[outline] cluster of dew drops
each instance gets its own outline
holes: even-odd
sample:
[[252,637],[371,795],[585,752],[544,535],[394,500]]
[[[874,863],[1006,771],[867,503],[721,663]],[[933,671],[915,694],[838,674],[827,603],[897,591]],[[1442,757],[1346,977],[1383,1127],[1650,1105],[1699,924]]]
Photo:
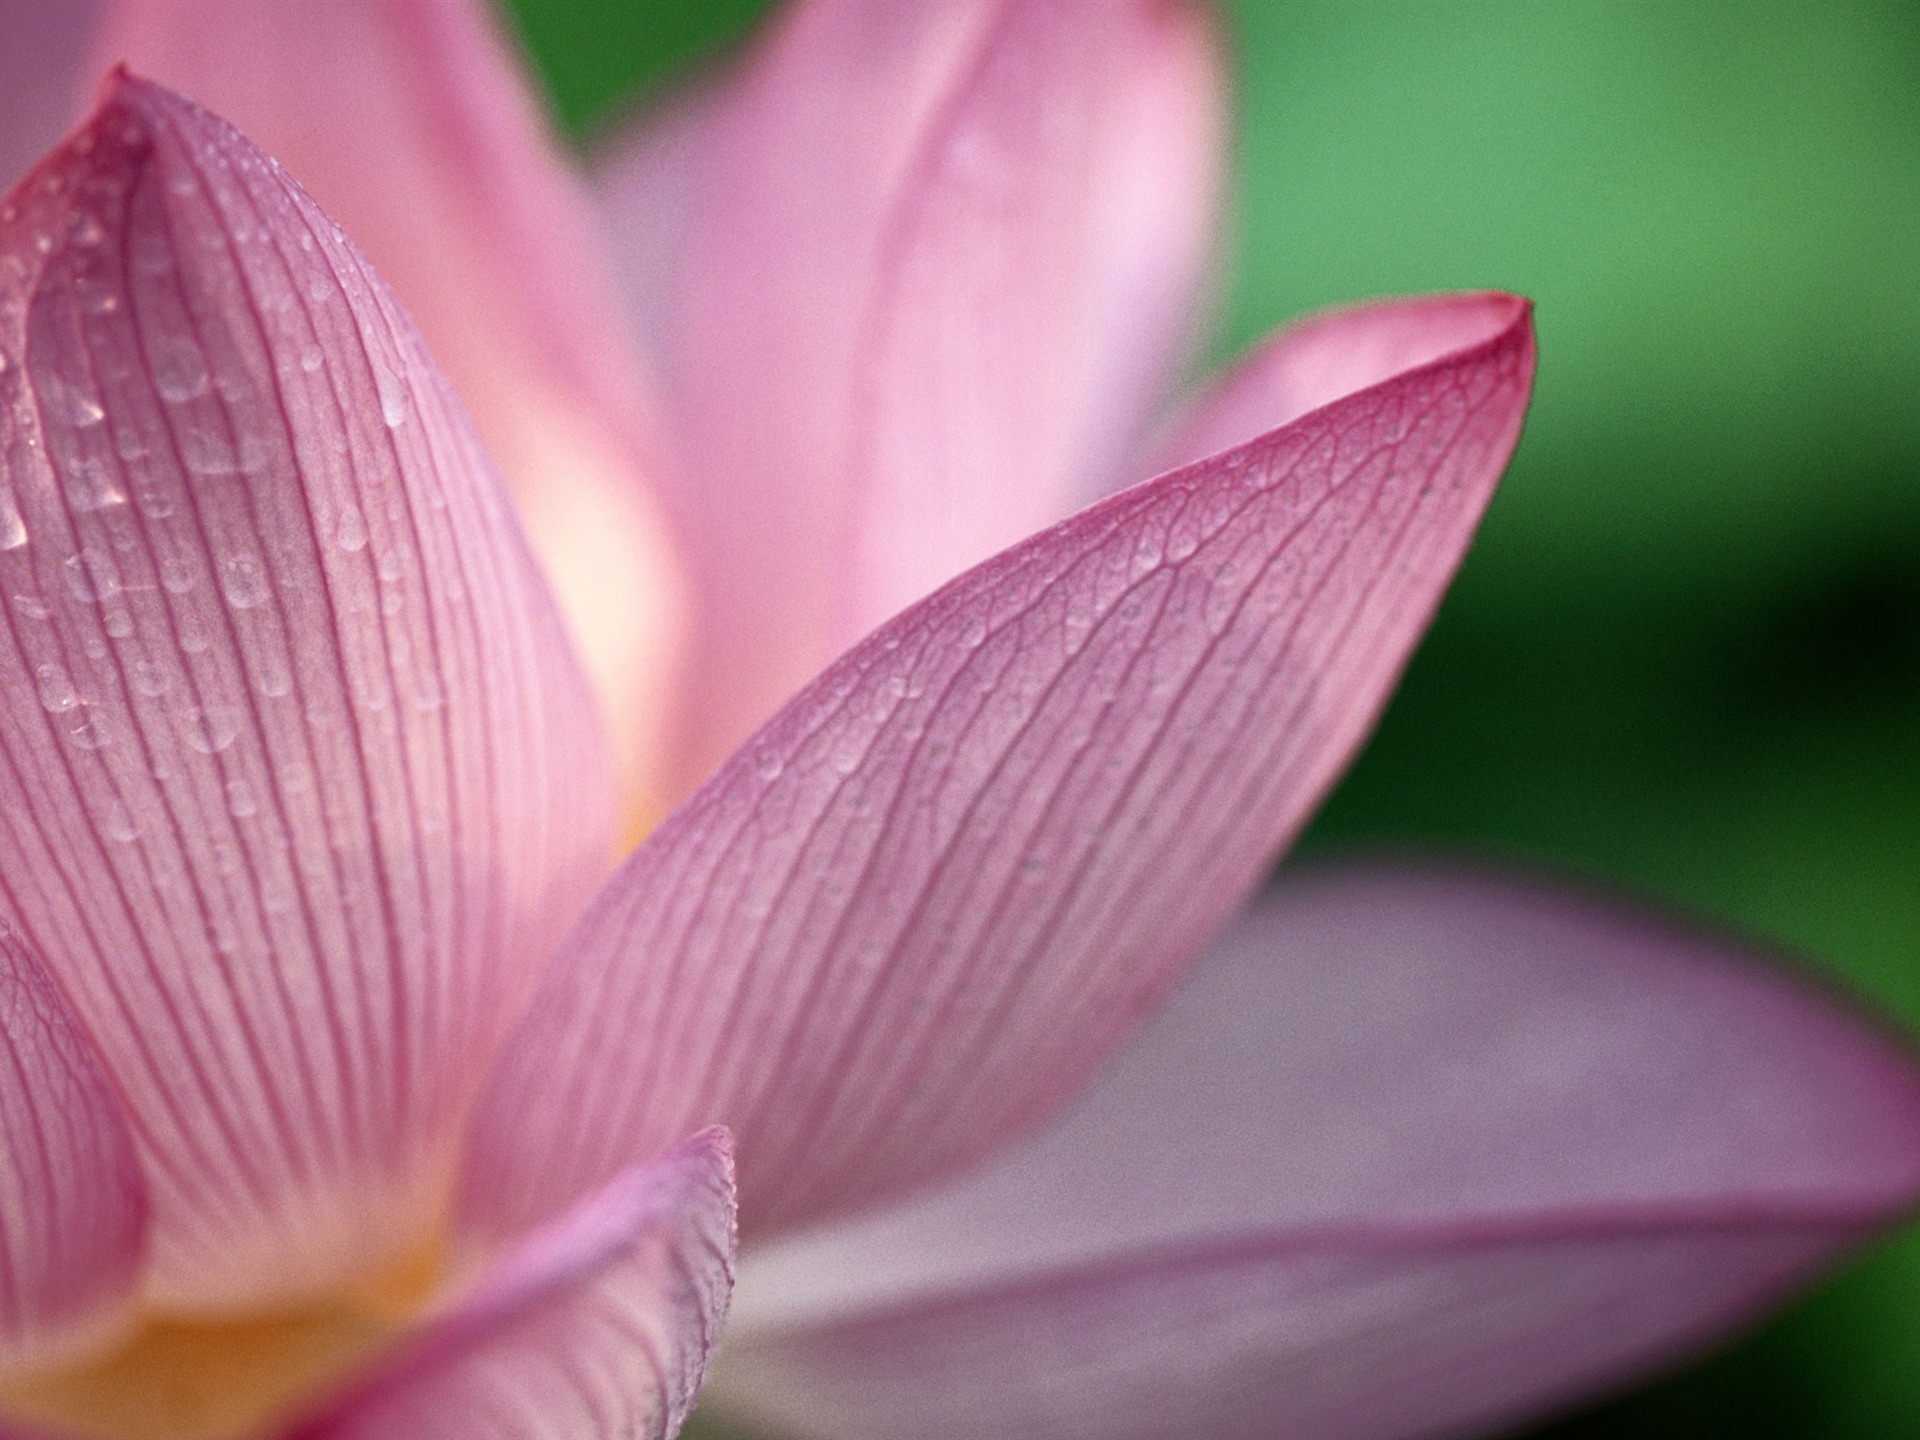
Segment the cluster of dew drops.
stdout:
[[[52,374],[30,385],[21,360],[38,271],[76,254],[102,250],[110,235],[100,213],[123,202],[122,182],[94,181],[99,206],[76,194],[57,226],[40,225],[22,237],[21,192],[0,205],[0,585],[11,580],[5,600],[21,621],[46,624],[61,612],[24,562],[30,536],[16,488],[25,478],[56,474],[71,516],[93,515],[135,502],[148,521],[161,522],[174,512],[175,498],[163,489],[122,484],[146,453],[137,427],[115,428],[111,444],[121,466],[104,459],[96,442],[88,460],[50,453],[42,418],[71,435],[100,432],[110,418],[97,393]],[[184,657],[205,653],[212,644],[204,617],[191,608],[178,609],[172,656],[135,654],[118,668],[109,660],[108,641],[131,642],[137,627],[132,610],[111,603],[126,590],[112,555],[98,545],[80,544],[61,561],[61,575],[74,603],[100,609],[99,631],[82,641],[87,657],[144,700],[157,701],[178,687]],[[34,660],[28,654],[30,681],[39,707],[62,722],[67,738],[82,751],[103,749],[115,736],[109,707],[96,706],[61,658]],[[171,407],[205,396],[212,381],[205,358],[191,340],[177,335],[158,342],[148,375],[156,395]],[[242,710],[233,704],[188,703],[176,715],[180,739],[191,752],[210,757],[231,747],[242,729]],[[274,579],[259,554],[236,550],[216,562],[213,578],[227,607],[243,612],[273,599]],[[105,282],[83,260],[68,264],[77,311],[107,317],[123,305],[119,286]],[[195,451],[190,432],[181,458],[188,473],[202,479],[247,472],[245,447]],[[349,499],[336,510],[330,538],[342,553],[367,550],[370,536],[365,512]],[[403,378],[379,365],[374,374],[382,421],[396,431],[408,417],[409,397]],[[133,235],[127,260],[150,276],[172,269],[177,261],[166,237],[141,231]],[[154,556],[155,581],[171,596],[184,597],[196,587],[196,566],[178,555]],[[255,686],[269,699],[287,694],[293,685],[283,657],[256,656]],[[59,215],[68,177],[50,168],[23,198],[36,208]],[[116,798],[101,821],[108,838],[130,841],[137,837],[125,806]],[[236,777],[225,782],[234,817],[253,814],[258,803],[247,780]],[[327,363],[320,345],[308,342],[293,361],[304,375],[318,374]],[[382,557],[377,570],[383,583],[398,580],[402,567],[398,552]],[[200,183],[190,174],[170,181],[182,196]],[[70,143],[83,156],[97,143],[87,131]],[[137,544],[132,526],[113,540],[122,549]],[[131,126],[121,138],[131,145],[145,141]],[[334,297],[331,288],[310,297],[318,304]],[[397,591],[388,593],[388,613],[400,602]],[[55,254],[62,228],[67,247]]]

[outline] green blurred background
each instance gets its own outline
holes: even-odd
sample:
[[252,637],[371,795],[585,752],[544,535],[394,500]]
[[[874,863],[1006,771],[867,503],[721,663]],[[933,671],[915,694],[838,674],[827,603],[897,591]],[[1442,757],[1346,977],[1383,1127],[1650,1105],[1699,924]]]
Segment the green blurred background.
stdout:
[[[1306,842],[1309,847],[1439,845],[1515,857],[1631,886],[1793,948],[1914,1030],[1920,1030],[1920,90],[1920,5],[1903,4],[1525,3],[1335,4],[1246,1],[1226,8],[1238,79],[1238,160],[1216,348],[1223,355],[1302,309],[1383,293],[1497,285],[1536,298],[1542,355],[1535,404],[1517,460],[1453,592],[1375,739]],[[1537,1433],[1557,1437],[1920,1437],[1920,1239],[1909,1234],[1719,1359]],[[736,43],[764,7],[752,0],[510,0],[509,7],[569,131],[585,145],[664,84]]]

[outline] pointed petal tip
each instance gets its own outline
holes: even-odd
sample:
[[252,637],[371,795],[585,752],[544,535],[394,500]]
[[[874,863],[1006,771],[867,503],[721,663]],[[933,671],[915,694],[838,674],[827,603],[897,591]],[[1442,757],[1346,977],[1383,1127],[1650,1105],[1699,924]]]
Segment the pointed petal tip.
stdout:
[[[284,169],[210,111],[127,68],[113,69],[92,112],[0,212],[0,580],[26,622],[0,628],[0,807],[17,818],[0,836],[9,918],[49,955],[137,1120],[156,1214],[147,1295],[184,1308],[328,1287],[429,1220],[464,1099],[510,1009],[611,852],[608,784],[593,703],[505,494],[451,392],[381,279]],[[186,888],[204,899],[190,916],[165,898]]]
[[1403,384],[1442,369],[1465,371],[1494,362],[1509,371],[1522,405],[1530,396],[1537,351],[1530,298],[1488,289],[1370,300],[1310,313],[1260,341],[1192,395],[1137,455],[1128,477],[1137,481],[1190,465],[1260,441],[1318,409],[1391,384]]
[[[768,1227],[839,1211],[952,1168],[1043,1114],[1150,1007],[1290,839],[1368,731],[1461,556],[1519,434],[1532,346],[1524,301],[1488,301],[1435,363],[1415,366],[1259,439],[1101,502],[985,563],[885,625],[798,695],[642,846],[587,913],[490,1079],[476,1131],[504,1232],[584,1176],[718,1116],[739,1128],[750,1223]],[[630,1070],[608,1073],[601,1057],[626,1034],[654,1035],[657,1048]],[[551,1144],[539,1163],[506,1163]]]

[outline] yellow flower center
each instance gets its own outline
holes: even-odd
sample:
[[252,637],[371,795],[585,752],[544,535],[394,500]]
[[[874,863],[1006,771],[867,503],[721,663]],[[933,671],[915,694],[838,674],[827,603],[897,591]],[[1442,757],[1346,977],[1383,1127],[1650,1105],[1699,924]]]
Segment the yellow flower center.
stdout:
[[389,1345],[436,1287],[444,1270],[441,1246],[430,1243],[387,1271],[298,1310],[227,1320],[148,1314],[108,1347],[55,1369],[0,1378],[0,1415],[86,1440],[249,1440],[334,1390]]

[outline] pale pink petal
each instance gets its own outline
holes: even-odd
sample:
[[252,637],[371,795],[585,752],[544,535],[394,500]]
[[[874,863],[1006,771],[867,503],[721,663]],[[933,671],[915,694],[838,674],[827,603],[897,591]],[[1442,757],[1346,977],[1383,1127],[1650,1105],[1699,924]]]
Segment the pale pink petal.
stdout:
[[617,750],[632,784],[647,783],[659,805],[658,749],[680,597],[654,503],[648,404],[625,331],[611,266],[582,185],[561,154],[480,0],[328,0],[324,3],[260,3],[256,0],[115,0],[97,52],[103,62],[123,60],[216,110],[285,165],[366,252],[412,315],[511,485],[611,716]]
[[319,1419],[292,1427],[285,1440],[665,1440],[677,1432],[700,1385],[731,1294],[734,1216],[730,1143],[724,1131],[709,1130],[619,1175],[607,1186],[516,1246],[450,1308],[428,1321],[395,1361]]
[[31,950],[20,937],[0,929],[0,1370],[51,1362],[68,1350],[96,1342],[123,1317],[137,1285],[145,1241],[146,1197],[131,1136],[99,1057]]
[[88,36],[100,7],[96,0],[0,0],[0,189],[8,187],[52,146],[68,126],[74,93],[79,83]]
[[274,163],[208,114],[149,83],[117,76],[93,118],[14,192],[0,242],[0,914],[32,940],[94,1036],[127,1101],[155,1197],[152,1297],[173,1307],[241,1301],[321,1285],[419,1241],[438,1205],[452,1138],[490,1048],[610,853],[607,770],[587,690],[503,490],[417,336],[360,254]]
[[[658,344],[679,457],[671,503],[689,543],[697,605],[696,661],[680,750],[685,778],[694,782],[840,646],[973,563],[1096,494],[1149,417],[1188,341],[1217,192],[1221,88],[1210,25],[1201,8],[1158,0],[897,4],[881,0],[818,0],[792,9],[720,91],[721,114],[676,111],[611,165],[605,190],[640,258],[638,311]],[[667,232],[673,279],[663,282],[661,211],[681,214]]]
[[1319,1440],[1478,1434],[1685,1352],[1741,1320],[1920,1199],[1920,1070],[1905,1045],[1773,964],[1667,923],[1511,881],[1436,870],[1356,870],[1294,878],[1237,925],[1160,1016],[1061,1120],[967,1180],[897,1209],[776,1246],[747,1268],[718,1396],[782,1433],[865,1436],[1123,1437],[1182,1433]]
[[589,166],[602,225],[610,236],[629,313],[656,374],[669,368],[664,357],[703,191],[711,184],[718,134],[726,122],[733,99],[733,71],[719,76],[701,74],[653,104],[640,119],[615,136]]
[[1208,463],[1132,489],[997,557],[874,634],[797,697],[637,851],[576,929],[490,1082],[465,1173],[467,1224],[502,1235],[695,1124],[726,1123],[739,1135],[746,1223],[771,1227],[852,1205],[954,1167],[1055,1106],[1224,923],[1341,769],[1371,724],[1460,555],[1518,433],[1534,354],[1525,303],[1514,299],[1479,342]]
[[1220,453],[1328,403],[1457,349],[1498,321],[1511,299],[1493,291],[1389,299],[1326,311],[1291,324],[1248,352],[1191,399],[1144,449],[1129,479],[1138,480]]

